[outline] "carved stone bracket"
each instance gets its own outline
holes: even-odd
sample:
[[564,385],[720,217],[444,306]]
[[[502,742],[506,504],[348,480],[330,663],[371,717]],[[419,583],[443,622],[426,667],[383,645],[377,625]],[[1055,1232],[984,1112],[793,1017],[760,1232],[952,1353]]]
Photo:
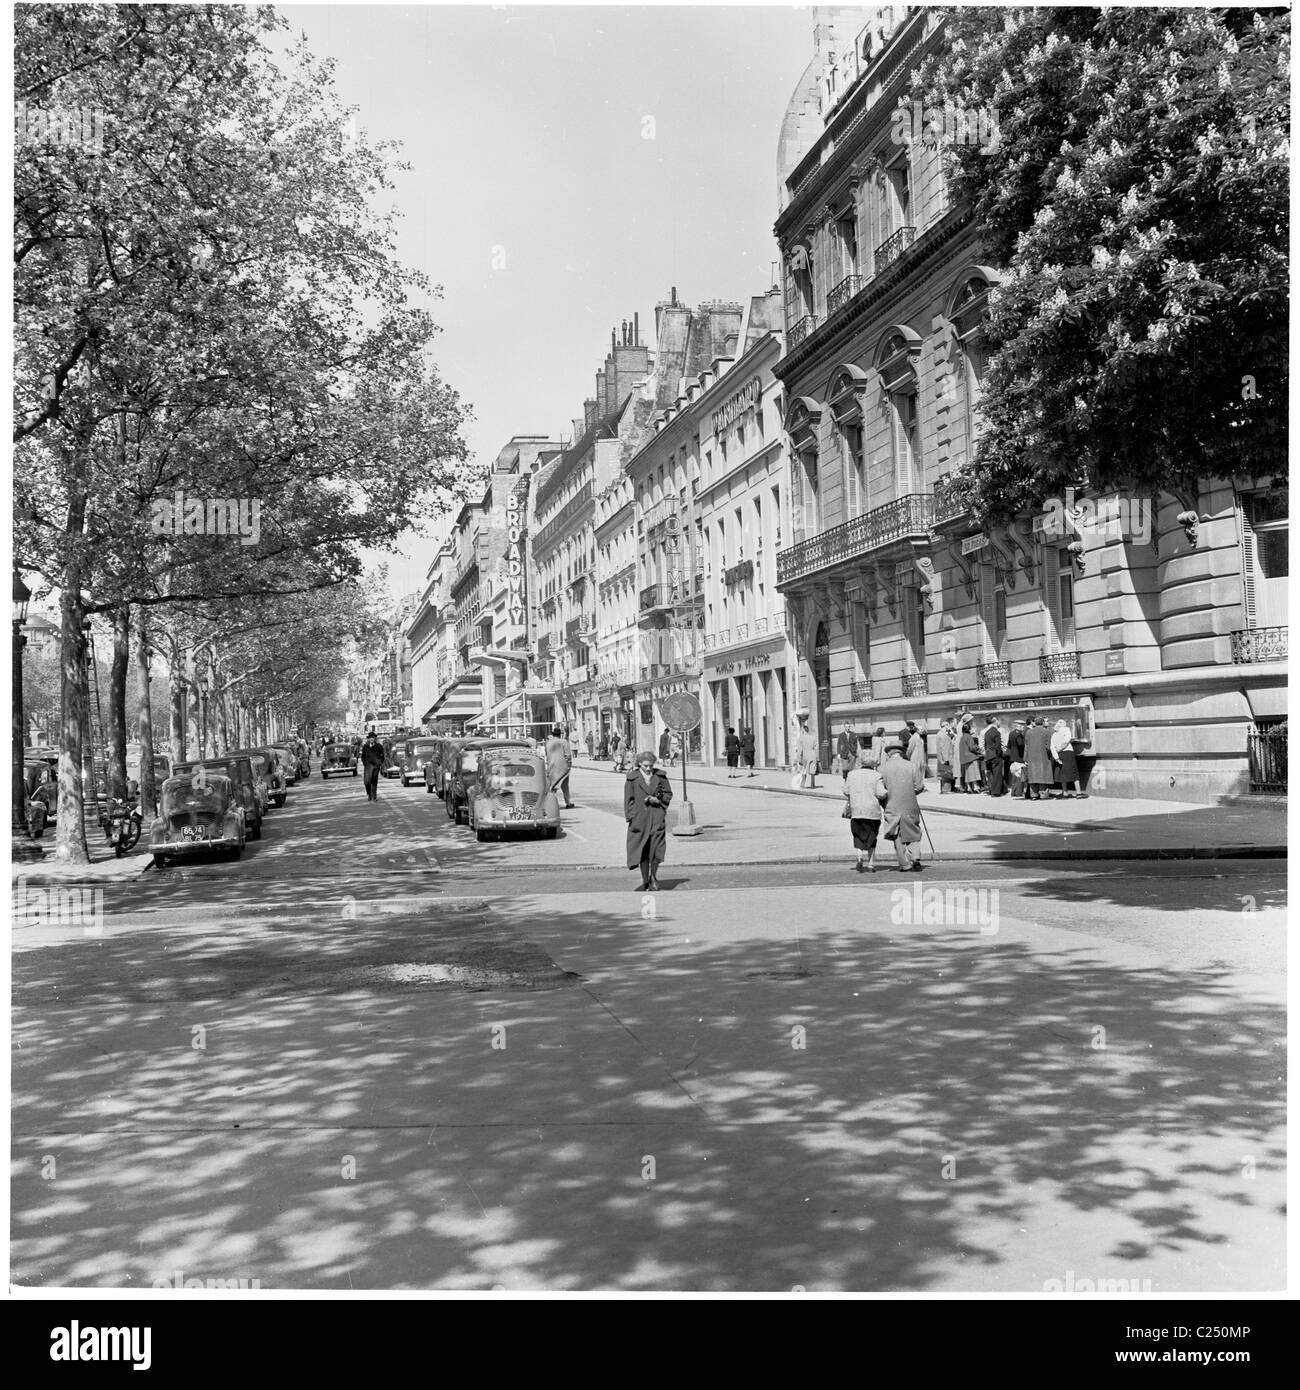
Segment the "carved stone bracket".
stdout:
[[892,562],[882,562],[877,567],[880,585],[886,605],[891,616],[897,619],[898,613],[897,574],[897,566]]
[[[1197,506],[1198,497],[1182,489],[1172,488],[1167,491],[1180,505],[1181,509],[1176,520],[1182,525],[1189,545],[1196,547],[1201,518]],[[1152,517],[1152,544],[1158,555],[1156,526]]]
[[919,587],[925,613],[929,614],[934,612],[934,603],[936,579],[932,560],[927,556],[914,555],[912,557],[913,566],[921,578],[922,582]]
[[1036,585],[1034,545],[1032,535],[1032,521],[1027,518],[1017,518],[1007,529],[1007,537],[1017,554],[1018,567],[1023,570],[1030,586]]
[[828,610],[839,624],[846,630],[849,624],[849,601],[846,583],[842,580],[831,579],[827,581],[826,588],[828,603]]
[[871,564],[860,564],[857,571],[859,584],[864,596],[870,616],[874,620],[879,601],[879,577],[875,566]]
[[989,527],[987,533],[991,548],[1002,562],[998,567],[1008,588],[1014,590],[1015,586],[1015,559],[1009,546],[1006,528]]
[[807,595],[803,593],[787,592],[785,596],[785,605],[790,618],[791,637],[798,656],[803,657],[806,645],[805,628],[807,613]]

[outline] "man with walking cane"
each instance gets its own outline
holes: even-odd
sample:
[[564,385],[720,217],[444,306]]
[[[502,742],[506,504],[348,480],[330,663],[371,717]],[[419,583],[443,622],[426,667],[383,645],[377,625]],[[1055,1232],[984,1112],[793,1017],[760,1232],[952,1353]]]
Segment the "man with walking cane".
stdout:
[[903,746],[897,739],[885,744],[886,761],[880,773],[885,789],[883,825],[884,838],[893,842],[899,871],[920,872],[923,867],[909,847],[921,839],[921,817],[917,793],[924,789],[924,775],[917,766],[902,756]]

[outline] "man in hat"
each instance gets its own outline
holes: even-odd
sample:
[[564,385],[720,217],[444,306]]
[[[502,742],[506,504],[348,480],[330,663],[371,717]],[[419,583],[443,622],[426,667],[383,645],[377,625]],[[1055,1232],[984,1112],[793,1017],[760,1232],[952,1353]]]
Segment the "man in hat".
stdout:
[[904,756],[901,741],[891,740],[885,744],[886,761],[880,775],[885,788],[883,831],[885,839],[893,840],[899,871],[919,872],[923,867],[909,847],[921,839],[920,809],[916,794],[924,789],[924,779],[919,769]]
[[378,782],[387,761],[385,749],[378,739],[375,731],[371,728],[360,751],[360,759],[362,766],[364,784],[367,800],[376,801]]
[[995,716],[990,714],[985,717],[985,727],[982,737],[982,754],[985,773],[986,790],[989,795],[996,797],[1002,794],[1003,759],[1003,748],[1001,735]]
[[563,734],[559,725],[555,725],[545,746],[545,755],[547,766],[547,778],[550,789],[563,794],[566,808],[572,808],[570,785],[572,758],[569,741]]
[[1013,797],[1027,797],[1027,785],[1024,768],[1025,752],[1025,721],[1018,719],[1014,723],[1006,742],[1006,763],[1008,779],[1008,786]]

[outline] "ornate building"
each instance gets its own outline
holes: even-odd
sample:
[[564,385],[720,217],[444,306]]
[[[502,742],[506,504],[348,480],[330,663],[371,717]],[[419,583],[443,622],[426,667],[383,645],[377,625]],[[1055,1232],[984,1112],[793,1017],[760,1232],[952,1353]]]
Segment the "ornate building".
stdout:
[[[780,141],[781,207],[776,226],[784,270],[786,353],[774,370],[785,386],[792,528],[776,565],[798,654],[797,700],[809,713],[827,767],[837,733],[914,719],[924,727],[961,710],[1067,720],[1091,786],[1111,794],[1205,800],[1249,790],[1249,737],[1285,714],[1287,517],[1270,500],[1267,478],[1246,489],[1205,479],[1197,496],[1137,499],[1070,494],[1053,510],[979,533],[970,522],[969,472],[985,358],[980,329],[998,268],[982,263],[970,210],[949,201],[938,145],[924,141],[906,90],[914,67],[944,42],[944,11],[906,4],[855,11],[818,11],[814,56],[787,110]],[[992,116],[962,112],[961,138],[989,138]]]

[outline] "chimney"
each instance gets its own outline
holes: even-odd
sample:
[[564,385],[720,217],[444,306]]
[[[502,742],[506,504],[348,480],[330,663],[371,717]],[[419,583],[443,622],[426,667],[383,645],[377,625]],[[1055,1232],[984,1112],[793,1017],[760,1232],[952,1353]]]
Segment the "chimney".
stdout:
[[627,346],[629,341],[628,336],[628,321],[623,319],[621,328],[622,334],[622,345]]
[[[596,422],[599,417],[598,400],[590,398],[584,401],[585,428],[590,429]],[[598,373],[597,384],[598,392],[603,392],[603,381]]]
[[640,346],[639,327],[639,312],[634,312],[633,327],[633,344]]
[[677,302],[677,290],[676,286],[671,286],[671,305],[676,308]]

